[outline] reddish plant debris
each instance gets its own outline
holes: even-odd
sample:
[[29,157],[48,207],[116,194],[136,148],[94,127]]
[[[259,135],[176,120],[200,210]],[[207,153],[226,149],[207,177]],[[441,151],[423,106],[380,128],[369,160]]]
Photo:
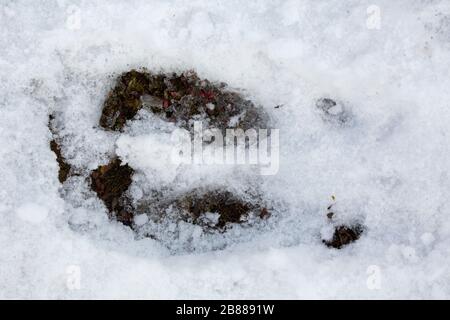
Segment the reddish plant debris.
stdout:
[[[153,74],[145,70],[132,70],[121,74],[118,78],[114,87],[108,95],[104,104],[100,121],[100,126],[106,129],[118,131],[122,130],[127,120],[131,120],[141,108],[145,108],[167,120],[187,129],[191,128],[190,120],[195,116],[202,118],[212,127],[223,129],[228,128],[240,128],[245,130],[257,127],[266,128],[268,118],[261,108],[257,108],[252,102],[243,98],[240,94],[225,89],[225,84],[216,85],[206,80],[201,80],[194,71],[190,71],[179,74],[174,73],[164,74]],[[238,118],[237,122],[230,124],[230,119]]]

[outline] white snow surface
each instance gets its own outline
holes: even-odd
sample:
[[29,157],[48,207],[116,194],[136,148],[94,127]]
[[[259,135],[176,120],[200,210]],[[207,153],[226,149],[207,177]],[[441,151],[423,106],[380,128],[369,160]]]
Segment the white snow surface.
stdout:
[[[178,1],[0,1],[0,298],[76,299],[109,298],[291,298],[374,299],[385,298],[450,298],[450,136],[450,2],[446,0],[308,1],[212,1],[200,0]],[[55,113],[62,151],[71,165],[78,170],[91,170],[106,162],[119,145],[129,161],[148,169],[154,180],[137,175],[130,192],[136,200],[142,197],[146,184],[173,180],[173,175],[157,177],[167,164],[148,161],[158,150],[144,150],[150,141],[163,150],[166,131],[139,119],[123,134],[107,132],[98,127],[102,103],[117,74],[137,66],[156,71],[196,70],[201,78],[225,82],[265,108],[273,119],[272,127],[280,129],[280,169],[276,176],[260,176],[249,170],[220,168],[180,172],[180,188],[216,182],[238,190],[257,185],[260,193],[277,210],[262,228],[234,228],[227,236],[215,239],[224,246],[220,250],[205,249],[212,238],[193,232],[200,250],[170,250],[159,241],[137,237],[131,229],[107,218],[107,210],[81,177],[72,177],[61,187],[55,155],[49,148],[48,114]],[[335,194],[337,218],[346,223],[360,221],[366,229],[360,239],[338,251],[322,245],[321,236],[330,232],[325,213]],[[325,121],[314,103],[324,96],[340,101],[352,118],[347,126]],[[380,12],[379,28],[373,27],[373,10],[375,4]],[[136,218],[139,224],[146,224],[146,217]]]

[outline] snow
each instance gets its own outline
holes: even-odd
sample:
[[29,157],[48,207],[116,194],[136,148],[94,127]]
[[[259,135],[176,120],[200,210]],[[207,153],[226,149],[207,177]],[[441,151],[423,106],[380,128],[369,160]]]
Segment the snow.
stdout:
[[25,221],[33,223],[41,223],[47,218],[48,212],[48,208],[34,203],[26,203],[22,205],[16,210],[16,211],[19,218]]
[[[450,299],[450,221],[447,208],[450,198],[449,102],[450,98],[450,5],[447,0],[353,1],[181,1],[44,1],[37,6],[24,1],[2,1],[0,8],[0,281],[0,298],[421,298]],[[141,65],[153,70],[178,71],[195,69],[202,78],[225,82],[265,108],[273,119],[272,127],[280,130],[280,163],[277,175],[260,176],[253,168],[234,166],[171,166],[164,160],[171,125],[154,121],[143,111],[123,134],[107,132],[97,126],[103,100],[113,83],[113,75]],[[178,192],[199,186],[220,185],[238,192],[249,191],[261,195],[275,211],[269,220],[252,228],[237,227],[222,235],[204,235],[196,226],[167,225],[162,233],[175,228],[181,232],[169,250],[163,242],[137,236],[129,228],[107,218],[107,210],[86,183],[82,175],[107,161],[115,152],[146,173],[135,175],[130,192],[135,200],[143,197],[154,187],[163,186]],[[331,236],[326,214],[332,195],[336,196],[336,218],[343,223],[360,222],[367,228],[359,240],[338,251],[322,245],[321,236]],[[60,187],[56,157],[49,149],[48,114],[56,113],[55,127],[62,142],[62,152],[81,176],[74,176]],[[326,121],[314,103],[325,96],[341,103],[330,115],[346,112],[349,122]],[[145,218],[137,216],[137,224],[146,224]]]

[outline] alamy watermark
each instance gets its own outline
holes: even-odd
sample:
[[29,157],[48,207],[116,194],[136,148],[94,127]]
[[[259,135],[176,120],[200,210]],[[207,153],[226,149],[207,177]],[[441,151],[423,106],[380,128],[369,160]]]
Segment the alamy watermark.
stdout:
[[379,266],[375,265],[371,265],[367,268],[366,272],[368,276],[366,282],[367,288],[370,290],[380,290],[381,288],[381,270]]
[[81,27],[81,11],[79,7],[75,5],[70,5],[66,10],[67,15],[66,22],[66,26],[69,30],[74,31],[79,30]]
[[172,133],[171,139],[174,145],[171,155],[171,159],[174,164],[191,164],[214,165],[249,165],[258,166],[261,175],[275,175],[279,169],[279,129],[255,129],[251,128],[244,131],[243,129],[227,129],[223,130],[216,128],[203,129],[202,121],[195,121],[193,128],[193,136],[188,130],[179,128]]
[[66,267],[66,287],[70,290],[80,290],[81,288],[81,270],[80,266],[76,265],[70,265]]
[[366,25],[367,29],[372,30],[379,30],[381,27],[381,10],[379,6],[377,5],[371,4],[373,5],[368,6],[366,10],[367,17],[366,20]]

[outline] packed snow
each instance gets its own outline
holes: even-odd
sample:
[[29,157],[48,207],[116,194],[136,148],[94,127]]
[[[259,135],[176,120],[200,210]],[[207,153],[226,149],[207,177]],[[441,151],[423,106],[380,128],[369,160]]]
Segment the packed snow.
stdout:
[[[450,220],[448,211],[450,182],[450,4],[447,0],[305,1],[209,1],[203,0],[143,1],[16,1],[0,0],[0,277],[0,298],[78,299],[109,298],[235,298],[310,298],[355,299],[376,298],[450,298]],[[279,129],[280,161],[278,174],[264,176],[251,168],[228,166],[171,166],[165,157],[173,124],[159,121],[143,110],[123,133],[106,131],[98,126],[102,104],[118,73],[141,67],[164,72],[195,70],[201,78],[225,83],[264,108],[271,118],[271,127]],[[140,236],[126,226],[108,218],[106,208],[84,179],[86,172],[106,163],[114,152],[140,170],[128,191],[136,201],[153,188],[189,189],[207,184],[221,185],[238,192],[256,191],[273,210],[272,217],[253,227],[237,226],[225,233],[205,235],[194,226],[159,225],[161,236],[179,227],[178,236],[160,241]],[[360,239],[339,250],[326,247],[321,241],[333,233],[325,213],[331,202],[338,222],[362,224],[365,229]],[[79,175],[73,175],[62,186],[58,180],[58,164],[48,142],[53,138],[48,126],[49,114],[55,114],[55,126],[64,156]],[[323,97],[337,101],[324,112],[316,103]],[[147,216],[135,216],[136,225],[149,225]]]

